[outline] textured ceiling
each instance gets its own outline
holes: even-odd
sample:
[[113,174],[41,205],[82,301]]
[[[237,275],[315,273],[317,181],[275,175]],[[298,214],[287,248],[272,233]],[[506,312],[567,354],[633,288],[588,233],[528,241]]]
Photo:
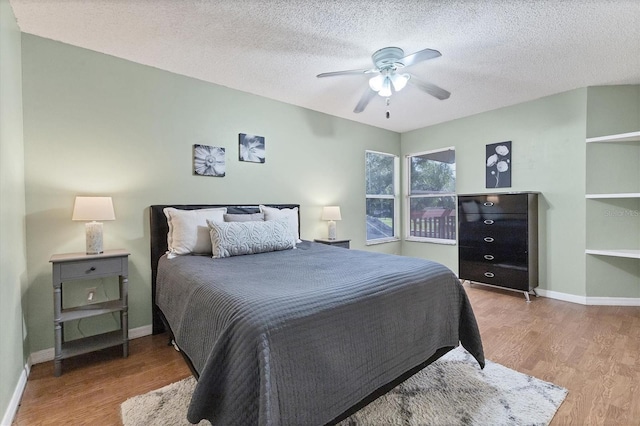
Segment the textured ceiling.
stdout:
[[[551,0],[420,1],[416,0],[344,0],[340,1],[276,0],[9,0],[22,31],[247,92],[398,132],[403,132],[581,87],[600,85],[640,83],[640,0],[597,1]],[[398,46],[408,54],[426,48],[438,49],[443,56],[406,68],[413,74],[452,92],[450,99],[440,101],[411,86],[391,97],[391,119],[385,119],[386,106],[383,98],[376,96],[362,114],[352,112],[367,86],[367,76],[355,75],[318,79],[315,75],[324,72],[372,67],[370,55],[384,46]]]

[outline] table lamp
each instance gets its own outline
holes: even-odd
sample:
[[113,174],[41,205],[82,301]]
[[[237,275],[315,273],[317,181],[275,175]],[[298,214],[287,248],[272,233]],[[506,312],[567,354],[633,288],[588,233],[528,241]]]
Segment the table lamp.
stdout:
[[75,201],[72,220],[77,221],[89,221],[85,224],[86,232],[86,254],[98,254],[103,253],[103,224],[97,221],[111,220],[115,220],[115,216],[111,197],[90,197],[76,196]]
[[336,220],[341,220],[340,206],[324,206],[322,214],[322,220],[328,220],[328,240],[336,240]]

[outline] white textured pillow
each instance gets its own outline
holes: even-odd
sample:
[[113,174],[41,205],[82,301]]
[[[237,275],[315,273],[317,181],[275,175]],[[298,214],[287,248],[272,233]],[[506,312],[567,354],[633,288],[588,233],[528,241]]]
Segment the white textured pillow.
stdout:
[[286,220],[234,222],[216,222],[207,220],[210,232],[213,258],[219,258],[291,249],[295,248],[295,240],[291,235],[289,227]]
[[297,242],[301,242],[299,234],[299,229],[298,210],[297,206],[291,209],[285,208],[281,209],[259,205],[260,210],[265,216],[265,221],[269,221],[281,219],[286,219],[292,234],[296,241]]
[[264,213],[251,213],[249,214],[224,214],[224,222],[236,222],[257,221],[264,221]]
[[162,210],[167,218],[169,229],[167,237],[168,249],[170,258],[177,255],[196,254],[210,254],[212,250],[207,219],[216,222],[223,222],[223,216],[226,212],[227,208],[216,208],[192,210],[183,210],[169,207]]

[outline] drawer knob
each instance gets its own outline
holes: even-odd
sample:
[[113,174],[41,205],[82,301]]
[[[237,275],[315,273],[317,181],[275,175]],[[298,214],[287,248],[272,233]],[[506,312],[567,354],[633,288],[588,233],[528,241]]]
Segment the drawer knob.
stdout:
[[88,270],[93,271],[97,270],[96,269],[96,268],[97,267],[93,266]]
[[494,240],[494,238],[490,237],[485,237],[484,240],[486,242],[493,242]]
[[483,205],[489,207],[494,205],[494,203],[492,202],[484,202]]
[[494,224],[494,220],[484,220],[484,224],[489,225]]
[[484,275],[489,278],[493,278],[494,276],[494,274],[490,272],[485,272]]
[[494,256],[492,255],[484,255],[484,259],[489,260],[494,260]]

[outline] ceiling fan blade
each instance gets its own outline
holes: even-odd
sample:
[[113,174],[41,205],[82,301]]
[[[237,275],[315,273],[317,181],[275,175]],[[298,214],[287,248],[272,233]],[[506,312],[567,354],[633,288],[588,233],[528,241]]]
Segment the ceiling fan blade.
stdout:
[[377,92],[376,92],[370,88],[367,88],[365,92],[359,101],[354,110],[355,113],[359,113],[363,111],[367,106],[372,99],[377,95]]
[[431,49],[425,49],[406,56],[397,61],[407,67],[419,62],[435,58],[441,56],[441,54],[439,51]]
[[366,69],[362,69],[358,70],[349,70],[332,72],[322,73],[317,75],[318,78],[337,76],[343,75],[347,75],[362,74],[362,75],[373,72],[378,70]]
[[431,83],[428,83],[415,78],[412,74],[408,82],[413,85],[417,87],[427,93],[441,100],[449,99],[451,93],[446,90],[439,87]]

